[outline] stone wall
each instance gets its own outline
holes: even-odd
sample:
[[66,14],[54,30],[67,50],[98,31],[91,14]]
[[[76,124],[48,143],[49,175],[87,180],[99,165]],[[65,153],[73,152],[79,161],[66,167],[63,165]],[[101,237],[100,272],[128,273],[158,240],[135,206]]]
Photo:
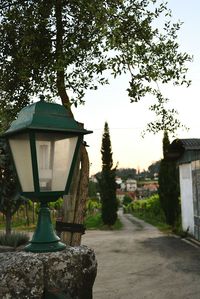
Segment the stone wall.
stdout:
[[93,250],[85,246],[79,246],[77,247],[68,247],[63,251],[48,253],[33,253],[21,251],[19,252],[8,252],[0,253],[0,299],[25,299],[55,298],[78,299],[92,299],[92,289],[96,275],[97,268],[97,264]]

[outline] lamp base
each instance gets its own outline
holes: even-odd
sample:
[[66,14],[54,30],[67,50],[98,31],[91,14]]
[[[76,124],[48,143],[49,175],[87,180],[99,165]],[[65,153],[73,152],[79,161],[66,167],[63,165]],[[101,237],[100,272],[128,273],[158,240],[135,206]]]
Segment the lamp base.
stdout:
[[41,203],[41,206],[39,212],[37,226],[31,241],[30,242],[25,248],[25,251],[33,252],[37,253],[45,252],[49,252],[60,251],[66,248],[66,245],[60,242],[60,238],[57,236],[55,232],[52,224],[50,215],[50,211],[47,205],[47,203]]
[[66,248],[66,245],[61,242],[57,241],[59,242],[45,243],[35,243],[31,242],[25,247],[25,251],[30,252],[38,253],[47,252],[51,252],[60,251]]

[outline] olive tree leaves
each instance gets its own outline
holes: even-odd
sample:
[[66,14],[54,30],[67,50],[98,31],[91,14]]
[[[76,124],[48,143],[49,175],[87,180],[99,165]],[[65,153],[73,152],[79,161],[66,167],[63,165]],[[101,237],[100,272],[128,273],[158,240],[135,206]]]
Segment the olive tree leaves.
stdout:
[[[176,119],[175,111],[166,109],[167,100],[158,87],[170,83],[177,85],[184,84],[189,87],[190,81],[186,79],[187,64],[192,58],[186,53],[181,53],[177,41],[177,34],[181,26],[181,22],[171,23],[171,12],[167,7],[167,3],[160,3],[155,0],[64,0],[37,1],[29,0],[24,1],[18,0],[4,1],[0,6],[1,10],[0,27],[0,94],[1,98],[0,109],[17,112],[24,106],[31,101],[32,97],[43,92],[47,97],[51,98],[58,95],[56,81],[58,70],[64,70],[64,86],[70,98],[70,102],[76,106],[83,103],[86,90],[92,89],[96,90],[99,85],[108,84],[110,72],[115,77],[124,73],[129,74],[130,78],[127,90],[131,102],[139,102],[143,97],[154,96],[155,104],[150,107],[159,117],[163,114],[160,121],[149,124],[148,130],[156,132],[164,127],[161,119],[165,119],[164,126],[173,131],[181,124]],[[59,2],[62,7],[62,54],[58,58],[59,53],[56,49],[57,28],[56,23],[56,6]]]
[[[161,92],[161,88],[168,83],[172,83],[175,85],[184,85],[188,87],[192,82],[186,79],[187,67],[187,63],[191,61],[192,57],[186,53],[181,53],[177,41],[177,34],[181,26],[181,22],[171,23],[171,12],[167,7],[167,3],[163,3],[159,6],[155,7],[156,1],[126,1],[121,10],[117,27],[113,28],[110,34],[111,46],[117,53],[110,61],[114,76],[129,72],[130,76],[129,86],[127,90],[131,102],[138,102],[144,97],[150,97],[155,99],[155,104],[150,105],[150,110],[155,112],[156,116],[155,120],[147,125],[147,131],[155,133],[161,130],[166,130],[174,133],[178,128],[182,126],[178,119],[176,110],[168,108],[169,99],[164,96]],[[159,29],[161,21],[160,20],[164,17],[163,29]]]

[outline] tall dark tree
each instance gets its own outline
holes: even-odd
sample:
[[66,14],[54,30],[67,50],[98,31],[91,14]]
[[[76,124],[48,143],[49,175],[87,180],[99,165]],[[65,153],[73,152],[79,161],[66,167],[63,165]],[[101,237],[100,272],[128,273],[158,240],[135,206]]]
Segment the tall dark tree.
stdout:
[[165,129],[163,137],[163,143],[162,141],[163,147],[163,157],[166,161],[167,158],[168,148],[170,144],[169,135],[168,137],[168,133]]
[[113,167],[112,150],[109,130],[108,123],[106,122],[104,127],[104,131],[102,139],[101,153],[102,155],[102,171],[99,180],[100,193],[102,204],[102,219],[104,224],[111,226],[115,223],[117,219],[117,215],[118,205],[116,195],[116,184],[115,180],[116,172],[116,168]]
[[155,174],[158,175],[160,166],[160,159],[159,161],[153,162],[148,168],[148,176],[151,176],[149,177],[153,179],[155,178]]
[[169,144],[170,144],[167,131],[164,132],[163,143],[163,159],[162,159],[160,164],[159,179],[159,197],[162,209],[163,209],[165,216],[167,224],[174,226],[178,217],[180,211],[179,204],[179,187],[178,170],[175,162],[167,159],[167,152]]

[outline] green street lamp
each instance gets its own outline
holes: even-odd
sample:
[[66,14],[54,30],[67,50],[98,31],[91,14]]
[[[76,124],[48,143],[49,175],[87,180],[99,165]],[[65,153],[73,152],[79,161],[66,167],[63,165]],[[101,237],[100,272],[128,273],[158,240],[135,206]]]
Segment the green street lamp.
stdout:
[[26,107],[21,110],[17,119],[13,121],[9,129],[2,135],[7,138],[18,177],[22,195],[33,200],[39,200],[41,204],[39,213],[37,226],[30,244],[26,246],[25,250],[33,252],[49,252],[62,250],[66,247],[65,244],[61,243],[53,228],[48,207],[48,202],[57,200],[61,196],[68,193],[80,146],[83,141],[83,136],[93,132],[86,130],[70,116],[64,106],[53,103],[44,102],[43,97],[41,100]]

